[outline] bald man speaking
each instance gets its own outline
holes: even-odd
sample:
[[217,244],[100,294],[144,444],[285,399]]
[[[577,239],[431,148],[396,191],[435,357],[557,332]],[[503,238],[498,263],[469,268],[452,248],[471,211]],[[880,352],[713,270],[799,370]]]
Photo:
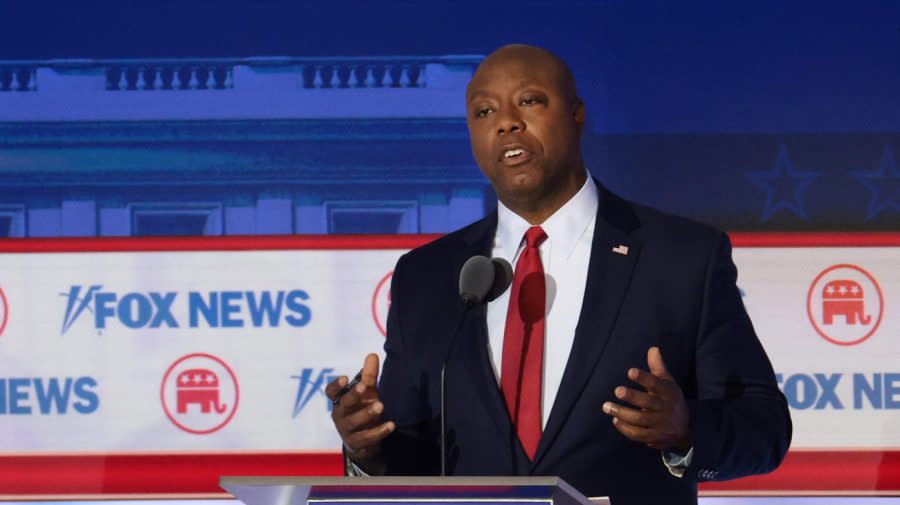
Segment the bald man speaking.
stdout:
[[[353,472],[374,475],[439,475],[443,458],[448,475],[558,475],[587,496],[609,495],[615,505],[646,503],[697,503],[697,481],[729,479],[771,471],[779,465],[789,446],[792,430],[788,407],[741,301],[728,237],[716,229],[625,201],[588,176],[579,146],[586,113],[570,70],[560,58],[538,47],[515,45],[502,47],[482,61],[466,91],[467,119],[473,157],[497,194],[499,208],[485,218],[401,256],[393,274],[383,373],[374,353],[365,358],[361,382],[348,390],[346,376],[331,383],[325,392],[336,402],[332,416]],[[463,264],[475,254],[504,259],[515,267],[511,287],[498,297],[468,309],[456,290]],[[441,457],[441,370],[446,365],[446,454]]]

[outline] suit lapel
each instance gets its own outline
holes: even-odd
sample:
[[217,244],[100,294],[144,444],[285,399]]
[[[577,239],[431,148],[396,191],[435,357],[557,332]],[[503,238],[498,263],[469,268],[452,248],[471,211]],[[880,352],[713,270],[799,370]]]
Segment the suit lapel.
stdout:
[[[598,183],[600,198],[587,276],[585,293],[572,347],[559,389],[535,456],[534,466],[538,465],[562,429],[569,415],[591,376],[609,340],[640,252],[641,240],[629,233],[638,226],[637,218],[627,203],[606,190]],[[621,246],[627,247],[627,254],[621,254],[624,250]]]
[[487,350],[488,349],[487,334],[485,321],[486,317],[484,306],[480,305],[472,309],[467,325],[467,331],[462,332],[467,339],[462,349],[469,380],[499,433],[509,433],[509,419]]
[[[508,434],[510,430],[510,422],[488,353],[488,339],[486,321],[486,312],[484,304],[477,305],[467,316],[463,312],[462,304],[460,301],[457,318],[467,317],[459,336],[464,340],[459,345],[460,356],[464,362],[474,389],[500,434]],[[464,262],[476,254],[490,257],[497,225],[497,215],[495,211],[471,227],[462,237],[466,246],[461,248],[459,254],[455,259],[457,278]]]

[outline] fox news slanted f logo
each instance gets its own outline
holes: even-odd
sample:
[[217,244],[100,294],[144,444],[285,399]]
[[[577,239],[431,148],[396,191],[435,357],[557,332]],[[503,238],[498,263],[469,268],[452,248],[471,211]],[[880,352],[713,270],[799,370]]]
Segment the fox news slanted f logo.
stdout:
[[325,394],[325,386],[340,375],[334,373],[334,368],[324,368],[320,369],[304,368],[299,376],[298,374],[290,377],[298,380],[298,386],[293,407],[292,417],[296,418],[304,408],[314,397],[321,396],[324,400],[328,413],[332,408],[332,403]]

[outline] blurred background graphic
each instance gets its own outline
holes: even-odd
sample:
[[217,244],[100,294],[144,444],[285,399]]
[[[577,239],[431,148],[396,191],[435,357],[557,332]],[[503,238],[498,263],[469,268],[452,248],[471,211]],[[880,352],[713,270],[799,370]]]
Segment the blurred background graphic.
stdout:
[[506,42],[527,42],[556,51],[570,63],[589,113],[582,146],[591,172],[612,189],[629,198],[733,230],[892,230],[900,219],[900,91],[900,5],[891,1],[760,2],[448,2],[309,2],[278,0],[254,2],[45,2],[3,1],[0,12],[0,234],[11,237],[446,232],[482,216],[496,201],[469,154],[464,120],[463,89],[480,57]]

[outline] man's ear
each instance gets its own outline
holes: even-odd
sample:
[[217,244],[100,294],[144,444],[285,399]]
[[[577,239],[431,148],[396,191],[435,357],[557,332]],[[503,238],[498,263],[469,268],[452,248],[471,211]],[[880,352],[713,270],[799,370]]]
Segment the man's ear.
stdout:
[[583,102],[580,98],[576,96],[575,99],[573,114],[577,126],[579,138],[582,134],[585,121],[585,107]]

